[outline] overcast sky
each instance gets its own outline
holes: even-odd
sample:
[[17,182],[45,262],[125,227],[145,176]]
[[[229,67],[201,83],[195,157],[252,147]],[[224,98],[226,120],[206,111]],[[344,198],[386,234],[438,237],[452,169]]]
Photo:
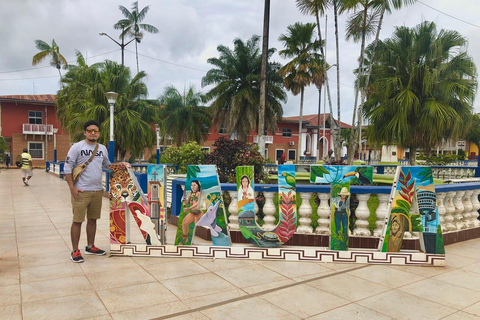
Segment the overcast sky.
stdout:
[[[123,17],[117,5],[122,5],[130,9],[133,1],[95,0],[0,0],[0,39],[3,47],[0,53],[0,95],[39,94],[55,94],[59,88],[59,78],[57,70],[49,65],[48,59],[32,68],[32,57],[38,52],[33,41],[40,39],[50,44],[53,38],[60,47],[60,51],[69,63],[75,63],[75,49],[82,51],[89,65],[106,59],[121,62],[121,48],[111,40],[98,34],[103,31],[117,40],[120,32],[112,26]],[[218,56],[216,47],[220,44],[233,48],[233,40],[238,37],[245,41],[255,34],[262,35],[264,0],[139,0],[139,9],[149,5],[150,10],[143,22],[156,26],[161,31],[157,34],[146,34],[138,47],[140,69],[148,72],[147,84],[150,98],[157,98],[167,85],[173,85],[181,91],[191,83],[204,93],[208,88],[201,88],[201,79],[210,68],[207,59]],[[470,41],[467,51],[473,58],[475,63],[480,67],[480,25],[477,21],[480,11],[479,0],[424,0],[385,17],[380,39],[391,37],[395,27],[403,25],[413,27],[423,21],[435,21],[439,28],[456,30]],[[360,49],[359,44],[345,41],[345,15],[339,18],[340,45],[341,121],[351,123],[354,95],[352,70],[358,66],[357,59]],[[315,22],[314,17],[304,16],[297,10],[294,0],[271,0],[270,31],[269,46],[281,50],[283,46],[278,41],[279,35],[286,32],[288,26],[297,22]],[[333,13],[328,13],[327,59],[330,64],[335,64],[334,29]],[[316,114],[318,109],[318,91],[313,87],[306,89],[304,114]],[[299,114],[300,97],[290,95],[284,109],[284,116],[294,116]],[[134,42],[126,47],[125,64],[136,73],[135,48]],[[332,96],[336,97],[336,71],[333,67],[329,73]],[[286,62],[276,54],[272,59],[283,64]],[[476,111],[480,112],[478,94],[474,104]],[[325,37],[325,17],[321,23],[322,31]],[[336,109],[336,98],[333,102]]]

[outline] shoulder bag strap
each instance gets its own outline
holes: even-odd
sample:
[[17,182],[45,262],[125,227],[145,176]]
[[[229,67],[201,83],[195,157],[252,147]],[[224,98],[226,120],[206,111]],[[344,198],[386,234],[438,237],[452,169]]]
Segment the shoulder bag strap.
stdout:
[[90,162],[91,164],[91,162],[94,158],[99,147],[99,144],[97,143],[94,149],[92,154],[88,160],[85,164],[86,164],[87,167]]

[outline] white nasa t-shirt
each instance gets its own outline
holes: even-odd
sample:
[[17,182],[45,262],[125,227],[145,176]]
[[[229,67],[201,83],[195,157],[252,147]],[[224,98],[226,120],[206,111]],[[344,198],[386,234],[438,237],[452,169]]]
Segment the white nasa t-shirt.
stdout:
[[[108,169],[110,162],[108,158],[108,152],[105,146],[100,143],[96,154],[92,161],[80,176],[76,184],[75,182],[75,187],[84,191],[98,191],[103,190],[102,181],[102,168]],[[73,168],[88,161],[96,145],[89,144],[83,140],[82,141],[75,143],[70,149],[67,155],[64,168],[65,174],[72,174]]]

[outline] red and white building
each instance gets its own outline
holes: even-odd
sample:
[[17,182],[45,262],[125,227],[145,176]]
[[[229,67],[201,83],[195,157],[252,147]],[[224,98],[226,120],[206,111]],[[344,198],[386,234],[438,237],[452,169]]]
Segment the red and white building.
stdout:
[[10,145],[10,154],[13,164],[17,155],[21,154],[23,149],[27,148],[32,157],[33,166],[40,166],[44,167],[47,161],[54,161],[54,155],[56,150],[58,160],[65,160],[67,154],[70,146],[69,136],[62,128],[61,124],[56,115],[55,95],[10,95],[6,96],[0,96],[0,134]]

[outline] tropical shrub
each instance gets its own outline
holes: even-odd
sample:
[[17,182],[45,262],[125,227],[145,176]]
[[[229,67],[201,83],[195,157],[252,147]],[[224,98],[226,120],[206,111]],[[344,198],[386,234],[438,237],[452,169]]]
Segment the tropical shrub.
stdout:
[[166,149],[161,159],[161,163],[169,163],[178,166],[177,173],[187,173],[188,165],[194,165],[201,164],[205,163],[205,154],[202,150],[202,146],[195,142],[190,142],[179,147],[173,146]]
[[207,164],[216,164],[219,178],[221,183],[228,182],[232,183],[236,181],[236,166],[254,166],[255,182],[263,182],[267,177],[266,173],[264,170],[265,160],[258,151],[258,147],[250,143],[246,143],[238,140],[230,140],[224,137],[215,140],[213,152],[205,155],[205,160]]

